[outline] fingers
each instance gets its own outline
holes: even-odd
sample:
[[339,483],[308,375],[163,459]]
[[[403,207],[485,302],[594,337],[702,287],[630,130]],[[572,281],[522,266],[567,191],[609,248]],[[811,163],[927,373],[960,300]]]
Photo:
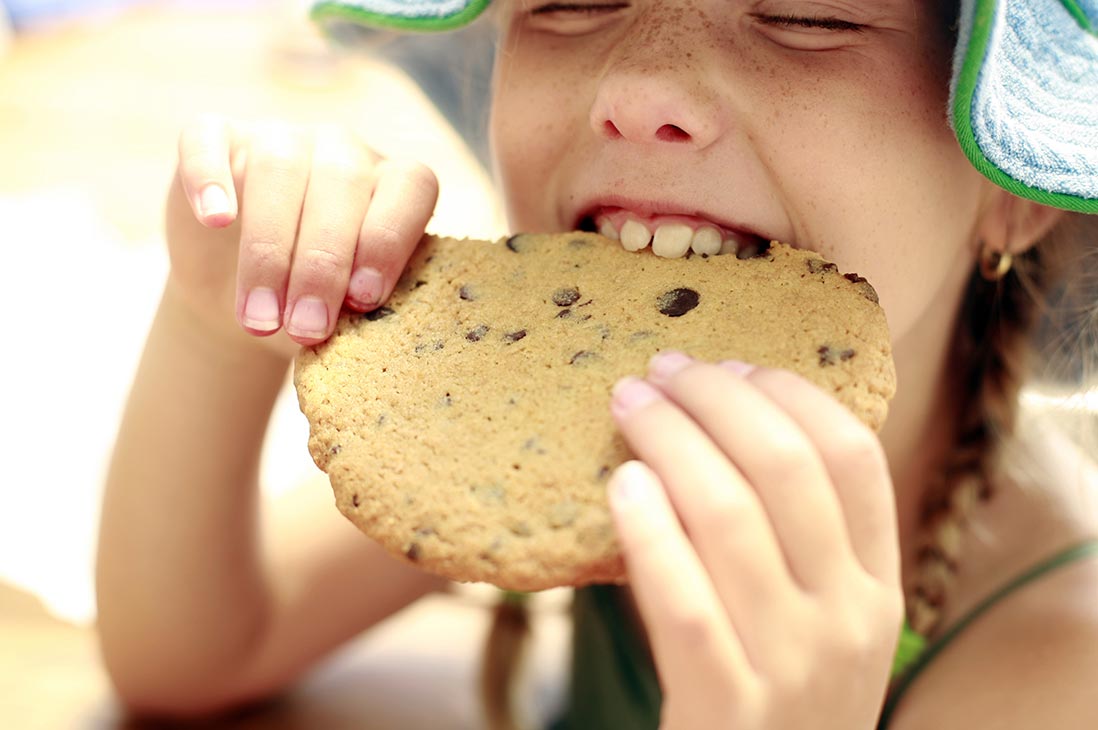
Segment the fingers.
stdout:
[[179,141],[179,175],[184,191],[196,218],[204,225],[215,228],[227,226],[235,220],[238,210],[233,174],[230,164],[231,130],[225,120],[212,116],[203,116],[183,129]]
[[413,251],[423,234],[437,202],[439,187],[434,173],[420,163],[384,159],[378,164],[376,188],[359,235],[359,244],[347,291],[348,304],[359,310],[371,310],[387,299]]
[[[417,163],[383,160],[352,133],[330,124],[311,131],[282,123],[236,124],[209,115],[187,126],[180,138],[179,187],[195,219],[208,227],[225,227],[239,218],[239,246],[236,252],[235,287],[230,284],[238,324],[253,335],[269,335],[283,327],[298,345],[314,345],[331,336],[342,305],[365,312],[386,301],[422,236],[437,203],[438,183],[432,171]],[[192,262],[194,270],[221,271],[225,266],[203,265],[209,258],[224,258],[218,247],[191,244],[173,251],[173,258]],[[199,235],[197,242],[216,243],[215,237]]]
[[818,388],[791,372],[766,368],[754,370],[747,377],[748,381],[787,413],[814,444],[826,467],[841,507],[853,550],[866,572],[888,585],[898,585],[900,579],[899,548],[895,498],[884,453],[877,436],[844,406]]
[[798,583],[810,591],[826,586],[845,565],[851,551],[840,507],[828,474],[814,444],[793,419],[747,380],[724,368],[695,361],[680,353],[665,353],[653,359],[649,376],[658,387],[696,422],[700,430],[743,475],[765,509],[765,518],[773,527],[782,553]]
[[364,213],[370,203],[374,182],[374,165],[377,160],[349,134],[336,128],[325,128],[316,135],[313,145],[311,166],[308,172],[308,184],[290,270],[286,296],[285,327],[288,334],[301,344],[313,344],[324,340],[331,334],[346,292]]
[[636,460],[620,465],[611,479],[609,488],[612,511],[623,546],[630,583],[650,637],[657,665],[665,683],[693,679],[671,689],[679,698],[727,696],[729,686],[743,687],[750,675],[750,668],[742,646],[732,631],[706,571],[683,531],[659,480],[651,469]]
[[[657,474],[686,530],[738,635],[744,638],[748,658],[755,668],[766,666],[786,629],[780,619],[783,607],[795,604],[797,590],[786,561],[756,493],[697,423],[646,381],[627,378],[614,388],[611,409],[633,453]],[[632,544],[644,546],[645,540],[635,540]]]
[[247,175],[243,192],[240,250],[237,274],[237,318],[241,325],[252,334],[265,335],[277,331],[281,327],[287,278],[310,172],[311,140],[301,131],[284,124],[272,123],[258,128],[249,145]]

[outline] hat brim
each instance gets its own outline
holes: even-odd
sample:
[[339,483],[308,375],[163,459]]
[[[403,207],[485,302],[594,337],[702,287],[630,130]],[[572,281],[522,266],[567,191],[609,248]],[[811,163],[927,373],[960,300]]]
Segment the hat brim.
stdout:
[[439,32],[453,30],[467,25],[477,18],[488,6],[491,0],[320,0],[312,4],[310,15],[313,20],[321,24],[336,22],[348,22],[372,27],[421,32]]
[[1098,38],[1094,34],[1098,5],[1090,0],[1091,9],[1071,0],[963,0],[951,93],[951,119],[959,144],[977,170],[1008,191],[1050,206],[1087,213],[1098,213]]

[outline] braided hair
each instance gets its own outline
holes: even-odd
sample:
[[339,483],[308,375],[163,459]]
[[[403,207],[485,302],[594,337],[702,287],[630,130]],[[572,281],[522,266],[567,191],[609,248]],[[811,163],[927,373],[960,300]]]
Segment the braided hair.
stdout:
[[[957,579],[964,530],[977,506],[994,498],[1004,442],[1016,431],[1022,386],[1036,373],[1044,379],[1080,381],[1082,374],[1075,365],[1067,374],[1060,364],[1081,362],[1075,347],[1063,347],[1075,336],[1096,330],[1061,320],[1069,301],[1079,297],[1079,274],[1068,282],[1061,281],[1068,268],[1084,273],[1088,266],[1081,266],[1094,242],[1093,222],[1070,214],[1042,241],[1017,258],[1011,270],[999,280],[989,282],[975,266],[964,295],[949,364],[955,374],[956,435],[952,451],[933,482],[927,485],[921,509],[921,535],[912,585],[908,587],[907,619],[916,632],[927,637],[939,629],[947,598]],[[1093,313],[1093,308],[1085,305],[1080,311]]]

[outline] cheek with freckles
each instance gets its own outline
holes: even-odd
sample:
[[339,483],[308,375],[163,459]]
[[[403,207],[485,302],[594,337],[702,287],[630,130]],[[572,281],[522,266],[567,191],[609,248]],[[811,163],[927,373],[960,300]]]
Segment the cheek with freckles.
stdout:
[[780,190],[799,243],[816,250],[846,271],[855,271],[870,280],[878,292],[895,338],[901,338],[954,280],[957,266],[964,268],[985,186],[983,178],[969,165],[946,121],[948,70],[939,57],[920,52],[917,45],[911,48],[900,46],[855,63],[836,56],[834,65],[771,67],[754,74],[755,93],[771,100],[769,111],[751,131],[757,149]]
[[524,39],[505,35],[500,47],[513,49],[498,56],[493,85],[493,98],[490,120],[490,138],[495,168],[512,230],[547,231],[557,228],[555,202],[557,195],[556,181],[565,179],[569,166],[574,164],[576,145],[590,133],[587,127],[589,108],[587,88],[592,83],[592,76],[575,57],[569,64],[561,60],[570,57],[566,50],[529,36]]

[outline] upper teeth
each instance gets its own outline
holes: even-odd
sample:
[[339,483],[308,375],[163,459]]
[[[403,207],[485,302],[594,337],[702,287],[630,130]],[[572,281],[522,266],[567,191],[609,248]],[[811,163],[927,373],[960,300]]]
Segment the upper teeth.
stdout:
[[689,226],[675,223],[660,225],[653,236],[652,247],[654,254],[666,258],[681,258],[690,250],[694,232]]
[[723,234],[714,226],[703,226],[695,230],[683,223],[664,223],[656,227],[654,235],[643,222],[630,218],[621,225],[620,233],[609,218],[599,218],[598,229],[603,236],[620,241],[623,248],[632,252],[643,250],[651,243],[653,252],[658,256],[669,258],[681,258],[691,251],[698,255],[715,255],[729,253],[735,254],[741,248],[754,242],[752,237],[735,233]]
[[703,227],[694,232],[691,247],[694,253],[701,255],[717,255],[722,253],[722,240],[721,233],[716,228],[708,227]]
[[[649,243],[652,237],[651,233],[644,225],[637,221],[633,220],[628,220],[622,225],[620,240],[623,247],[629,251],[638,251],[644,249]],[[613,226],[607,222],[608,225]]]

